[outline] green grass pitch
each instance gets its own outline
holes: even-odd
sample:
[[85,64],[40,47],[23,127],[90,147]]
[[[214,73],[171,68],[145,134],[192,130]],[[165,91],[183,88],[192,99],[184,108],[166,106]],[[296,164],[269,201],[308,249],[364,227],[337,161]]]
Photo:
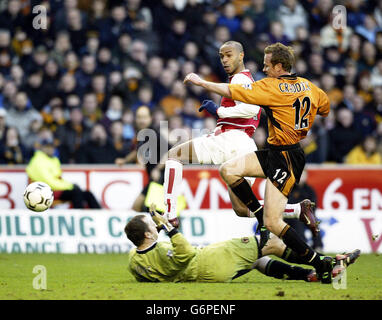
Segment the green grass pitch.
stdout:
[[[235,280],[231,283],[137,283],[127,271],[126,255],[119,254],[99,255],[84,254],[74,255],[42,254],[0,254],[0,299],[33,299],[62,300],[99,299],[166,300],[170,299],[201,300],[216,300],[299,299],[333,299],[337,300],[354,299],[382,300],[382,256],[376,254],[362,255],[354,265],[350,266],[347,272],[347,289],[334,289],[332,285],[323,285],[319,283],[311,283],[279,280],[267,277],[256,271],[251,272]],[[32,287],[33,280],[36,275],[32,272],[35,265],[44,265],[47,271],[47,290],[37,290]]]

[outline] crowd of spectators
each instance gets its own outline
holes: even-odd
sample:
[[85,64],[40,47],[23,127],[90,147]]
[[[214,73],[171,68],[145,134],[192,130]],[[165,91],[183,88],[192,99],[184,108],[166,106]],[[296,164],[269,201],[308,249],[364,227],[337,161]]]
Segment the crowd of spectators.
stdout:
[[[57,154],[62,163],[113,163],[116,158],[125,155],[135,147],[134,112],[141,105],[146,105],[152,110],[154,126],[159,127],[160,121],[168,120],[169,130],[183,128],[191,135],[192,129],[214,128],[215,119],[197,111],[203,99],[212,99],[219,104],[220,97],[209,94],[195,86],[185,87],[181,81],[188,72],[195,72],[210,80],[225,82],[227,77],[220,64],[218,50],[225,41],[233,39],[242,43],[245,49],[245,64],[256,80],[263,78],[263,49],[269,44],[279,41],[294,48],[296,55],[295,72],[321,86],[330,97],[332,111],[327,119],[317,119],[309,135],[302,143],[309,163],[335,162],[340,163],[382,163],[382,1],[350,0],[340,2],[346,5],[346,28],[334,28],[334,21],[337,17],[333,10],[337,2],[333,0],[231,0],[52,0],[48,1],[20,0],[0,1],[0,164],[26,164],[42,139],[54,139]],[[267,133],[265,113],[254,137],[259,148],[264,146]],[[46,28],[41,27],[44,12],[33,10],[39,4],[47,10]]]

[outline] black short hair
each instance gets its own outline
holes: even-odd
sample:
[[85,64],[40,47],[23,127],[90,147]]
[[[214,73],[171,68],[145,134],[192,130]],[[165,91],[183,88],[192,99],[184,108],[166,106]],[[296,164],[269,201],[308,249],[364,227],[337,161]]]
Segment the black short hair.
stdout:
[[149,230],[147,225],[143,220],[144,217],[145,219],[145,215],[137,215],[131,219],[126,225],[124,230],[126,235],[129,240],[133,242],[136,247],[140,246],[143,242],[145,238],[144,232],[149,232]]

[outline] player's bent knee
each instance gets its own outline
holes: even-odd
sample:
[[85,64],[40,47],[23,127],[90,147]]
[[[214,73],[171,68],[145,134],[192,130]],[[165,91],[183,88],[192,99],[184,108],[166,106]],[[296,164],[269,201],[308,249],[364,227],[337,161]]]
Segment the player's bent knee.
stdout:
[[221,166],[220,164],[219,171],[220,175],[224,181],[225,180],[226,180],[227,177],[229,172],[228,171],[228,167],[224,162]]
[[280,227],[280,222],[278,218],[273,218],[265,216],[264,217],[264,225],[266,229],[273,233],[277,235],[278,234],[281,232]]

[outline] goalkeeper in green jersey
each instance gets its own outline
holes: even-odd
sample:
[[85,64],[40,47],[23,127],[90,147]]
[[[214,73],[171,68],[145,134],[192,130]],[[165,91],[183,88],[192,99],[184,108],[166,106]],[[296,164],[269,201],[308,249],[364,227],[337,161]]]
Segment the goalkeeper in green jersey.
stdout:
[[[254,269],[258,270],[265,275],[281,279],[304,280],[309,282],[318,281],[315,270],[290,265],[266,256],[272,254],[290,262],[299,263],[301,258],[292,251],[277,237],[272,237],[264,248],[259,252],[257,240],[255,236],[229,240],[209,245],[203,248],[191,246],[182,234],[168,222],[166,218],[156,212],[154,207],[150,211],[151,216],[145,215],[137,215],[126,224],[125,231],[127,236],[137,247],[129,252],[129,270],[138,281],[153,282],[228,282]],[[346,266],[343,256],[333,269],[334,275],[341,273]],[[171,242],[157,242],[158,232],[163,228],[169,237]]]

